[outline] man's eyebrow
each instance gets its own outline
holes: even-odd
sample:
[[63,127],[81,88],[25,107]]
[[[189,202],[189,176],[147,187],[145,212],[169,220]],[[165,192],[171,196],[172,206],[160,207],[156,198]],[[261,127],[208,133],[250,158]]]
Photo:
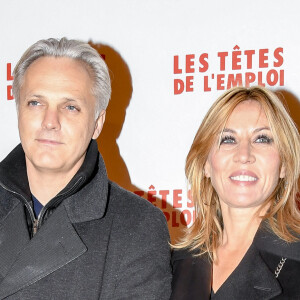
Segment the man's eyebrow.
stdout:
[[25,99],[32,97],[41,99],[42,97],[43,99],[43,96],[38,94],[29,94],[25,96]]
[[[26,94],[25,100],[29,98],[34,98],[41,99],[45,98],[44,96],[37,94],[28,94],[27,96]],[[61,99],[65,100],[63,101],[70,102],[76,102],[80,100],[78,97],[78,99],[74,98],[65,97]]]
[[76,102],[78,99],[71,98],[67,97],[64,97],[63,99],[68,102]]

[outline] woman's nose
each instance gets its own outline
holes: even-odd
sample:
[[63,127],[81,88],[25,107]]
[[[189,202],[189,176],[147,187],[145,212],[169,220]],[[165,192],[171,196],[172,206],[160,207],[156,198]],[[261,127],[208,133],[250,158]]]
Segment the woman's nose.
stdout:
[[236,150],[234,157],[234,161],[237,162],[244,164],[249,163],[254,163],[255,161],[255,156],[253,152],[253,150],[250,143],[248,142],[242,142],[237,145]]

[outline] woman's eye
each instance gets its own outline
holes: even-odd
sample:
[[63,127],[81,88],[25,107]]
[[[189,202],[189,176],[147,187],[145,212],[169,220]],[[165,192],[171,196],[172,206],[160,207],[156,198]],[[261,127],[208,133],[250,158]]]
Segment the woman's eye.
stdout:
[[261,135],[257,137],[255,141],[256,143],[260,143],[271,144],[273,141],[273,139],[265,135]]
[[234,144],[236,142],[234,137],[230,136],[225,136],[221,138],[221,140],[220,144]]

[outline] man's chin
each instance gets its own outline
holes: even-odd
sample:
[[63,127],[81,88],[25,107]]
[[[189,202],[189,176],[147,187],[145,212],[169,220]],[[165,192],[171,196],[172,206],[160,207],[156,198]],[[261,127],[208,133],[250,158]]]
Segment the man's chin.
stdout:
[[53,172],[58,171],[63,169],[64,164],[62,160],[60,155],[55,155],[52,153],[53,154],[49,154],[35,155],[27,160],[32,166],[35,169],[39,171],[46,171]]

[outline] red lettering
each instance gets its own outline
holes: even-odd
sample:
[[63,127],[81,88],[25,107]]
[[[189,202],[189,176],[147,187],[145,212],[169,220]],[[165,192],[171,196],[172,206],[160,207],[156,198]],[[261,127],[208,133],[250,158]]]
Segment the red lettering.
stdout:
[[190,224],[192,220],[192,216],[190,211],[188,210],[183,210],[180,216],[180,220],[183,225],[188,225]]
[[14,98],[13,94],[12,93],[12,85],[8,85],[7,88],[7,100],[13,100]]
[[273,70],[269,70],[267,74],[266,79],[268,85],[273,86],[277,84],[278,80],[278,74],[276,70],[272,69]]
[[253,83],[254,82],[256,77],[254,73],[250,72],[246,72],[245,75],[245,83],[246,87],[249,87],[251,83]]
[[160,190],[159,193],[162,197],[162,209],[165,209],[167,206],[167,195],[169,195],[169,191],[167,190]]
[[186,73],[193,73],[194,71],[194,61],[195,55],[193,54],[189,54],[191,55],[186,55]]
[[246,55],[247,59],[247,69],[252,69],[252,58],[255,53],[255,50],[245,50],[244,53]]
[[13,78],[11,68],[11,63],[7,63],[7,80],[9,81],[13,80],[14,76]]
[[186,79],[186,92],[193,92],[193,76],[187,76]]
[[199,70],[199,72],[206,72],[208,69],[209,65],[207,60],[205,59],[208,59],[208,54],[206,53],[204,53],[200,55],[199,60],[199,61],[202,66],[202,68],[200,65]]
[[184,84],[184,81],[180,79],[174,79],[174,95],[177,95],[183,93],[184,90],[186,90],[186,92],[193,92],[193,81],[194,77],[192,76],[186,76],[186,84]]
[[259,52],[259,68],[267,68],[268,66],[268,61],[267,63],[268,57],[267,55],[269,51],[268,49],[260,49]]
[[174,74],[180,74],[182,73],[182,69],[179,68],[179,58],[177,54],[175,57],[174,55]]
[[163,212],[166,218],[167,222],[170,220],[170,214],[169,213],[164,211],[165,212]]
[[225,70],[225,59],[228,55],[228,52],[218,52],[218,57],[220,57],[220,70],[223,71]]
[[204,92],[211,91],[211,89],[208,85],[208,76],[204,76]]
[[172,227],[179,227],[179,223],[177,221],[177,211],[172,211]]
[[282,66],[284,59],[283,61],[283,56],[281,55],[283,52],[283,48],[279,47],[278,49],[277,47],[274,51],[274,58],[278,61],[274,61],[274,67],[278,67]]
[[241,86],[242,84],[242,74],[240,73],[236,74],[229,74],[228,76],[227,85],[227,89],[228,89],[232,87]]
[[262,72],[258,72],[258,85],[263,86],[264,88],[265,85],[262,80]]
[[280,70],[280,86],[284,86],[284,70]]
[[184,90],[184,81],[180,79],[174,79],[174,95],[176,95],[181,94]]
[[218,74],[217,77],[217,90],[224,90],[225,88],[224,83],[224,79],[225,75],[223,74]]
[[240,70],[241,68],[241,61],[240,54],[241,56],[241,51],[234,51],[232,54],[232,70]]
[[135,194],[141,197],[144,195],[144,191],[134,191],[134,195]]
[[181,208],[182,206],[181,199],[182,201],[181,193],[182,195],[182,190],[173,190],[173,207],[176,208]]

